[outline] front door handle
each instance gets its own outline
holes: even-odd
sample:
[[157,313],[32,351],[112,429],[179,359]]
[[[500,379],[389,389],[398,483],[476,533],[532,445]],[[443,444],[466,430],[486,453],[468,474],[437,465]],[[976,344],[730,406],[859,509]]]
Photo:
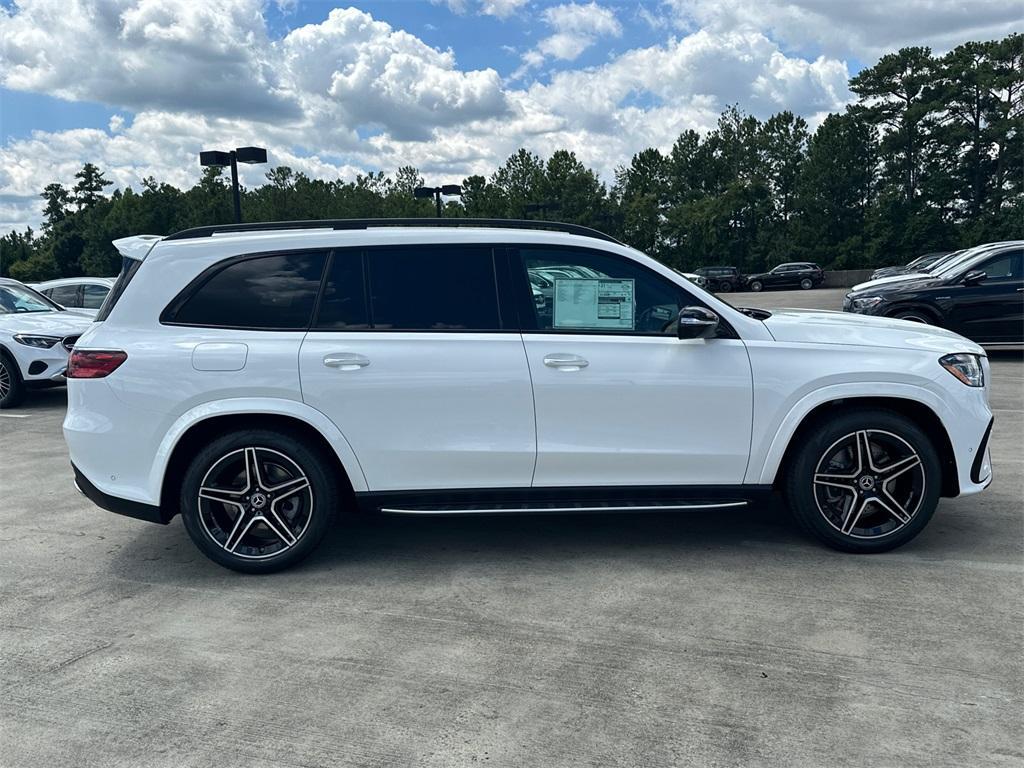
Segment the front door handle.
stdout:
[[544,357],[543,361],[546,366],[567,371],[578,371],[588,366],[589,362],[584,358],[580,356],[572,354],[549,354]]
[[370,365],[370,360],[364,356],[353,353],[334,353],[326,355],[323,359],[323,364],[327,367],[334,368],[344,371],[351,371],[360,369]]

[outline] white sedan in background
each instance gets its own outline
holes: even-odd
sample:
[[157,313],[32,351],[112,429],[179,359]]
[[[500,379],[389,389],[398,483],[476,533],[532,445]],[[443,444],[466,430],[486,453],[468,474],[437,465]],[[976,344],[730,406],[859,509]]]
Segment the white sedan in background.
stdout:
[[115,279],[106,277],[73,277],[57,279],[30,285],[37,291],[61,306],[78,314],[94,318],[114,283]]
[[36,291],[14,280],[0,278],[0,408],[14,407],[21,400],[28,385],[63,381],[71,347],[78,338],[92,323],[91,319],[64,309]]

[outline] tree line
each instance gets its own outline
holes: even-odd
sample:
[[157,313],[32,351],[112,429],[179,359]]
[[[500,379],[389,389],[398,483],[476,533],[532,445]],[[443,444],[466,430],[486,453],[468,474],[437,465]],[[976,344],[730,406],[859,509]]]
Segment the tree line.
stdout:
[[[546,159],[521,148],[489,176],[466,177],[461,199],[446,202],[445,217],[538,218],[581,224],[600,229],[681,270],[722,263],[746,271],[763,270],[783,261],[806,260],[841,270],[904,262],[927,251],[952,249],[982,242],[1024,237],[1024,36],[1015,34],[998,41],[967,43],[940,57],[925,47],[909,47],[887,55],[849,81],[857,101],[841,113],[829,114],[812,133],[804,119],[785,110],[762,121],[731,105],[707,135],[685,130],[667,152],[646,148],[617,170],[609,186],[571,152],[559,149]],[[115,274],[120,260],[110,241],[136,233],[167,234],[186,228],[233,221],[230,193],[220,168],[205,168],[198,183],[186,190],[146,177],[140,189],[107,190],[111,183],[93,163],[85,163],[71,188],[52,182],[41,193],[45,203],[41,231],[14,231],[0,238],[0,274],[28,281],[62,276]],[[265,185],[241,191],[244,216],[249,221],[433,216],[433,202],[412,197],[413,188],[424,184],[418,169],[406,166],[391,176],[371,172],[352,181],[316,179],[282,165],[267,172]]]

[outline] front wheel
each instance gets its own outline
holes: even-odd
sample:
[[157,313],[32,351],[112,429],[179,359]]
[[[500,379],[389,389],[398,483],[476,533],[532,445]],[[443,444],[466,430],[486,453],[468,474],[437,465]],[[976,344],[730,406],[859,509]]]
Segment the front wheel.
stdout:
[[807,278],[805,278],[800,281],[800,288],[803,290],[808,290],[813,288],[813,281]]
[[758,292],[763,291],[763,282],[756,280],[749,282],[749,287],[751,291]]
[[719,283],[719,292],[732,292],[732,284],[727,281]]
[[821,422],[804,439],[787,472],[786,495],[793,514],[804,529],[833,548],[848,552],[867,553],[888,551],[907,543],[921,532],[934,513],[940,495],[941,469],[937,452],[928,437],[911,421],[891,411],[864,408]]
[[6,352],[0,351],[0,409],[12,408],[20,403],[24,395],[24,384],[17,363]]
[[898,312],[892,315],[895,319],[900,319],[923,324],[931,324],[932,320],[927,313],[916,310],[907,310]]
[[185,473],[180,496],[181,512],[187,532],[199,549],[214,562],[234,570],[249,573],[269,573],[287,568],[308,556],[323,538],[336,516],[338,489],[325,457],[298,437],[286,432],[256,429],[230,433],[214,440],[199,452]]

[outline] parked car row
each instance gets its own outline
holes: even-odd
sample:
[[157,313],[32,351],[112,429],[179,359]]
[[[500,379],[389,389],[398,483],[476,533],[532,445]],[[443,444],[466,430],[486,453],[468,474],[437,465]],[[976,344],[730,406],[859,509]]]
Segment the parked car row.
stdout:
[[703,267],[696,270],[696,274],[705,279],[710,290],[718,292],[730,292],[736,290],[748,290],[756,292],[771,288],[798,288],[806,290],[820,286],[824,281],[824,270],[817,264],[810,262],[791,262],[778,265],[766,272],[744,275],[736,267],[726,266]]
[[843,308],[846,312],[902,319],[946,328],[987,346],[1016,346],[1024,343],[1024,240],[985,244],[945,255],[917,271],[878,278],[855,286],[845,297]]

